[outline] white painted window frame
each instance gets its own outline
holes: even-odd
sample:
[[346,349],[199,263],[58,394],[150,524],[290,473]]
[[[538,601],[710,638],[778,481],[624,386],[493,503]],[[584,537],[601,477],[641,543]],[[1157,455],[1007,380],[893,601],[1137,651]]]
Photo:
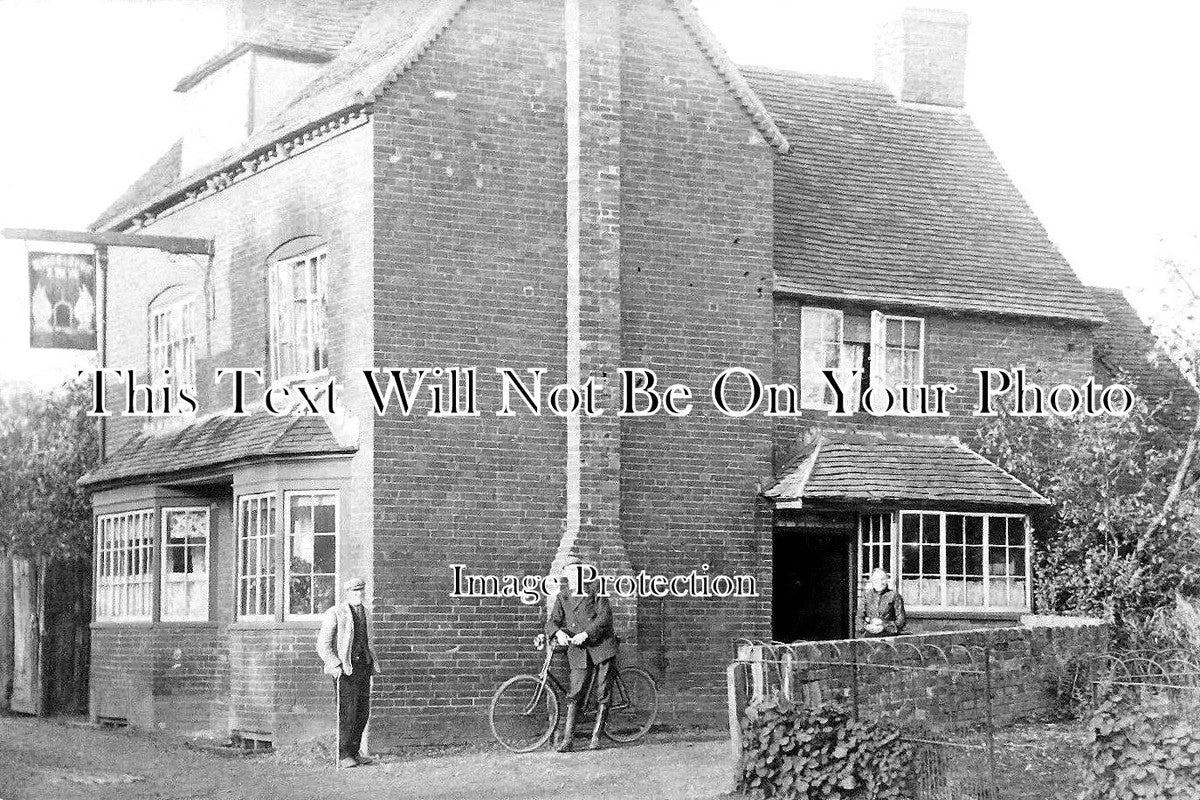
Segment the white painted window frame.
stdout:
[[926,342],[924,317],[888,314],[878,311],[871,311],[871,374],[870,378],[872,386],[887,386],[886,378],[887,372],[887,341],[886,334],[888,322],[899,322],[901,326],[901,350],[905,349],[906,343],[905,338],[906,322],[915,322],[919,324],[919,334],[920,342],[917,351],[917,379],[908,385],[920,385],[924,383],[924,377]]
[[[196,299],[193,295],[188,295],[163,303],[152,303],[149,310],[149,328],[148,332],[151,380],[155,386],[168,385],[176,389],[196,386],[196,352],[197,348]],[[181,335],[160,338],[160,334],[166,327],[174,327]],[[163,378],[163,370],[169,366],[173,369],[170,378]],[[172,363],[172,351],[177,351],[180,363]]]
[[[307,251],[271,262],[269,274],[270,355],[273,382],[304,380],[328,374],[328,283],[329,261],[327,245],[323,244]],[[305,310],[303,339],[305,343],[303,362],[296,355],[300,332],[286,330],[291,317],[290,308],[285,318],[283,303],[294,304],[303,298]],[[298,294],[292,281],[292,268],[299,262],[309,263],[315,261],[317,265],[317,290],[307,288]],[[312,363],[312,339],[320,337],[320,363]],[[281,344],[291,344],[294,363],[285,363]],[[290,289],[288,296],[284,296],[285,289]]]
[[[1028,514],[985,512],[969,512],[904,509],[895,513],[892,528],[892,582],[899,592],[904,596],[901,548],[903,544],[902,538],[903,518],[909,515],[934,515],[939,517],[939,542],[941,550],[941,572],[940,576],[942,605],[905,604],[909,610],[934,612],[944,611],[982,612],[987,611],[1028,613],[1032,607],[1032,530]],[[983,516],[983,561],[984,606],[954,606],[946,604],[947,593],[946,552],[946,515],[973,516]],[[990,588],[991,578],[989,571],[990,522],[991,518],[1021,519],[1023,523],[1025,558],[1025,604],[1021,606],[992,605]],[[862,575],[863,528],[860,520],[858,547],[858,573]]]
[[[205,506],[162,507],[160,517],[161,546],[160,573],[160,619],[165,622],[199,622],[208,621],[211,617],[212,552],[211,547],[211,509]],[[203,594],[205,610],[203,616],[177,615],[168,614],[167,605],[168,584],[174,582],[168,579],[171,574],[168,568],[171,550],[179,545],[172,545],[169,539],[169,528],[168,521],[171,515],[177,513],[201,513],[204,518],[204,580],[200,590]],[[184,579],[177,583],[200,583]],[[186,543],[183,547],[193,547]]]
[[[833,368],[840,372],[843,366],[844,354],[844,312],[840,309],[818,306],[801,306],[800,314],[801,318],[799,352],[800,403],[802,409],[815,410],[829,410],[835,407],[833,402],[824,402],[826,380],[821,371],[814,375],[808,375],[805,371],[805,344],[808,339],[807,332],[813,316],[819,314],[830,314],[836,316],[838,323],[838,364]],[[814,383],[821,388],[820,394],[821,400],[814,400],[806,396],[806,390]],[[822,348],[827,345],[836,343],[821,340],[819,344]]]
[[283,611],[285,620],[308,620],[319,619],[325,609],[317,610],[310,614],[299,614],[290,612],[291,602],[290,590],[292,577],[291,564],[292,542],[292,513],[291,498],[299,496],[315,497],[320,496],[328,496],[333,498],[334,510],[334,550],[335,554],[334,589],[334,601],[337,602],[339,587],[342,521],[341,516],[341,499],[339,490],[327,489],[288,490],[284,492],[283,531],[284,559],[284,600]]
[[[277,610],[277,587],[273,584],[279,580],[278,550],[279,522],[278,496],[276,492],[262,492],[237,496],[234,543],[236,549],[234,554],[236,591],[235,619],[240,620],[275,620]],[[273,509],[275,515],[267,517],[272,520],[274,529],[268,535],[261,535],[262,528],[261,515],[256,535],[252,537],[255,541],[255,551],[260,569],[252,575],[246,573],[247,565],[244,551],[243,508],[250,503],[259,503],[269,512]],[[265,583],[270,589],[265,611],[258,611],[264,604],[257,602],[253,613],[243,612],[249,581],[255,581],[257,599],[262,599],[262,587]],[[269,571],[260,570],[264,555],[269,555]]]
[[[97,622],[146,622],[152,620],[154,607],[154,576],[153,572],[155,531],[155,509],[139,509],[97,516],[95,526],[96,559],[95,568],[95,617]],[[141,571],[135,572],[131,569],[135,563],[141,566]]]

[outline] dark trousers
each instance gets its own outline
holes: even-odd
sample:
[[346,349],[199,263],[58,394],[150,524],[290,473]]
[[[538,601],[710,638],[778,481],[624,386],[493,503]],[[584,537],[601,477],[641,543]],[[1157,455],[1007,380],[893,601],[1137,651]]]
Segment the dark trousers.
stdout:
[[569,704],[577,704],[581,702],[588,682],[593,671],[597,672],[597,704],[606,705],[610,702],[612,681],[614,676],[613,667],[614,659],[608,659],[598,663],[592,662],[589,655],[587,667],[579,669],[572,667],[570,673],[570,683],[567,698]]
[[339,758],[358,756],[361,747],[361,739],[369,717],[371,678],[370,665],[363,669],[355,668],[354,674],[341,676],[336,679],[338,702]]

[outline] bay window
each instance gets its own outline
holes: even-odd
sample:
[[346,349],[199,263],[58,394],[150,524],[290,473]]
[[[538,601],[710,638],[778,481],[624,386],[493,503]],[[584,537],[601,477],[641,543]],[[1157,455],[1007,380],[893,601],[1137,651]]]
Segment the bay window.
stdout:
[[147,621],[151,619],[153,599],[153,510],[141,510],[130,512],[98,516],[96,524],[96,544],[95,613],[97,621]]
[[337,514],[337,494],[330,492],[290,492],[286,494],[287,566],[287,613],[289,617],[316,616],[335,603],[336,596],[338,519]]
[[242,496],[238,502],[237,551],[237,614],[239,618],[272,618],[275,612],[276,562],[276,501],[274,493]]
[[966,513],[904,510],[894,514],[871,514],[860,517],[859,542],[859,572],[864,582],[875,567],[886,569],[910,608],[923,609],[1026,611],[1031,607],[1030,560],[1030,531],[1024,514]]
[[161,618],[165,621],[193,620],[206,621],[209,616],[209,508],[167,508],[162,510],[162,549]]

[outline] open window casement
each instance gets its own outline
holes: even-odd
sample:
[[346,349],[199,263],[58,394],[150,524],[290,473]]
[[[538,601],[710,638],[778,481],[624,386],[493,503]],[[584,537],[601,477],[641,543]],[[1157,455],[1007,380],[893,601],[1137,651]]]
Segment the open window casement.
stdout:
[[871,311],[871,348],[870,371],[870,386],[885,386],[885,350],[886,332],[885,317],[880,311]]

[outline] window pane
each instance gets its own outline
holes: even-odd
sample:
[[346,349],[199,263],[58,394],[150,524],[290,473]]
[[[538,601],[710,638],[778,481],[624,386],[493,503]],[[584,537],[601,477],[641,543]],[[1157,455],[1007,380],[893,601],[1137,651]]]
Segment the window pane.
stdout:
[[980,516],[967,516],[965,520],[966,540],[968,544],[977,545],[982,545],[983,541],[983,518]]

